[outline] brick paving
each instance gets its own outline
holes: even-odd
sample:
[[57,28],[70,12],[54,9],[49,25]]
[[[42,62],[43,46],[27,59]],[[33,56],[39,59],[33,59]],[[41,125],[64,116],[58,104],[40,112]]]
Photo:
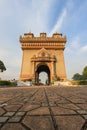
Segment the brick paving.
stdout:
[[52,86],[45,87],[41,86],[43,87],[24,87],[4,88],[0,88],[0,130],[87,130],[87,87],[50,87]]

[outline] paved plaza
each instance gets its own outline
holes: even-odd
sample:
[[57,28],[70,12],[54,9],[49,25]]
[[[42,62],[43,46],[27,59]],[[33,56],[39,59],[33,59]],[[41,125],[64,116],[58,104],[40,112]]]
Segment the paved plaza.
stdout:
[[87,130],[87,87],[50,87],[52,86],[45,87],[41,86],[43,87],[22,87],[4,88],[0,88],[0,130]]

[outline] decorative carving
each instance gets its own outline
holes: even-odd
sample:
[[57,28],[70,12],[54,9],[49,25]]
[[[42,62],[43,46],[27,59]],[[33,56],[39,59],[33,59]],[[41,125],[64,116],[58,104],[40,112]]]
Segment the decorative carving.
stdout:
[[32,33],[25,33],[24,36],[24,38],[33,38],[34,36],[34,34]]
[[42,52],[41,56],[42,54],[42,57],[45,57],[45,52]]
[[62,34],[56,33],[54,33],[53,36],[53,38],[61,38],[62,36]]
[[46,33],[40,33],[40,37],[42,38],[46,38]]
[[66,40],[66,36],[62,37],[62,34],[56,33],[52,35],[54,36],[50,37],[48,37],[47,38],[46,33],[40,33],[40,37],[34,37],[33,33],[26,33],[28,34],[24,34],[23,38],[22,35],[19,40],[20,40],[21,45],[22,49],[23,49],[27,48],[25,49],[29,48],[27,49],[32,48],[40,48],[44,47],[45,48],[64,49],[65,47]]
[[52,61],[56,61],[56,59],[55,55],[49,54],[47,50],[44,48],[43,47],[40,51],[39,50],[37,54],[36,52],[36,56],[34,53],[34,55],[31,59],[31,61],[47,61],[51,62]]

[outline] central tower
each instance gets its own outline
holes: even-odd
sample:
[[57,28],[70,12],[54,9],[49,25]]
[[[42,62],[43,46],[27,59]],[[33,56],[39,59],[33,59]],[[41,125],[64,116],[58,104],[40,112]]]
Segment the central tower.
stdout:
[[55,80],[59,77],[61,81],[62,80],[66,80],[66,74],[64,58],[64,52],[66,41],[66,36],[63,37],[62,34],[56,33],[53,34],[52,37],[48,37],[47,38],[46,33],[40,33],[40,35],[39,37],[35,37],[33,33],[27,33],[22,37],[21,35],[19,41],[20,39],[21,47],[23,52],[22,63],[21,69],[20,80],[25,81],[33,80],[37,85],[39,82],[39,73],[43,71],[47,73],[48,75],[48,83],[50,83]]

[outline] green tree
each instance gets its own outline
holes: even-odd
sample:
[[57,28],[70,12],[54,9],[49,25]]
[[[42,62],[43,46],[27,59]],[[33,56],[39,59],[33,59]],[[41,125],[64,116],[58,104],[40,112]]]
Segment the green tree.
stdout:
[[75,80],[83,80],[83,76],[78,73],[77,73],[73,75],[72,79]]
[[83,70],[82,74],[87,80],[87,66],[85,66]]
[[6,70],[6,68],[3,62],[0,60],[0,71],[2,72]]

